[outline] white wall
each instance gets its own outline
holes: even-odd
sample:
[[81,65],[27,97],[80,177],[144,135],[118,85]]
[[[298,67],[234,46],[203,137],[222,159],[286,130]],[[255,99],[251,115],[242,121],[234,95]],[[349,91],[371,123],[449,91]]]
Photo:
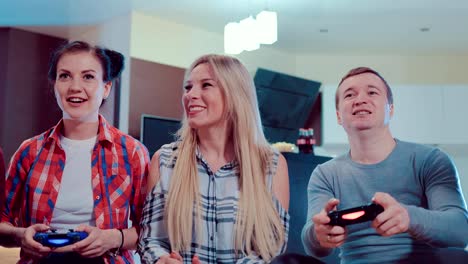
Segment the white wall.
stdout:
[[373,68],[380,72],[389,83],[390,85],[401,84],[453,84],[468,83],[468,55],[447,56],[437,55],[413,56],[406,56],[389,54],[385,55],[366,54],[352,55],[344,53],[345,54],[305,54],[297,56],[296,73],[300,76],[320,81],[326,84],[332,84],[339,83],[340,79],[352,68],[360,66],[368,66]]

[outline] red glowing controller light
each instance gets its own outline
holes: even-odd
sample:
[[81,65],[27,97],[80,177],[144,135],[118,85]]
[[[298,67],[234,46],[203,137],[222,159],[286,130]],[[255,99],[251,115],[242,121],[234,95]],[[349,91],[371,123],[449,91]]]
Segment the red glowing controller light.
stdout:
[[365,213],[366,212],[362,210],[362,211],[353,212],[353,213],[344,214],[341,219],[352,220],[356,219],[364,215]]

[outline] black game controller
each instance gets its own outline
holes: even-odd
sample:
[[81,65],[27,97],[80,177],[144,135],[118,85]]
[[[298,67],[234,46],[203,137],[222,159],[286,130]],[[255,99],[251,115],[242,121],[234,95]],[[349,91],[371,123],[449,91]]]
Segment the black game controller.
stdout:
[[73,244],[81,240],[85,239],[89,234],[81,230],[81,232],[77,231],[69,230],[69,232],[60,232],[58,233],[54,230],[50,230],[52,231],[46,232],[35,233],[34,240],[40,243],[45,246],[52,247],[61,247]]
[[331,211],[327,214],[330,219],[329,225],[333,225],[344,226],[363,222],[368,221],[374,220],[376,216],[384,211],[384,208],[380,205],[373,203],[366,205],[352,208],[338,211]]

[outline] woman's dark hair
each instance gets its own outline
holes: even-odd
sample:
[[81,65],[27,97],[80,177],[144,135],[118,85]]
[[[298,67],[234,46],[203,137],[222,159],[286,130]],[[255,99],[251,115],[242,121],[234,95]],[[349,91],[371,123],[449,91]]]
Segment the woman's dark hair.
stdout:
[[55,83],[57,71],[57,64],[61,57],[65,54],[79,52],[91,52],[97,57],[100,62],[103,69],[103,78],[102,76],[104,82],[112,81],[119,76],[122,71],[124,67],[124,56],[120,53],[116,51],[103,48],[99,46],[93,46],[86,42],[82,41],[74,41],[64,45],[60,47],[53,53],[49,63],[48,80]]

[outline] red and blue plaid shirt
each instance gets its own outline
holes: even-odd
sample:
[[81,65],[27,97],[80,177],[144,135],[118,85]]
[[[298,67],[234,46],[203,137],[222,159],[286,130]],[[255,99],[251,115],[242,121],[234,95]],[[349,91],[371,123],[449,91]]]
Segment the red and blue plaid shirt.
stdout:
[[[146,180],[149,169],[149,155],[145,146],[140,142],[107,123],[103,117],[99,115],[99,131],[97,137],[97,143],[93,149],[91,161],[91,172],[96,226],[101,229],[128,228],[128,221],[129,216],[137,230],[146,193]],[[63,128],[63,123],[61,120],[56,126],[41,134],[23,142],[12,158],[8,171],[5,191],[6,199],[1,222],[9,222],[15,226],[26,227],[38,223],[50,223],[60,187],[66,157],[60,142],[60,135]],[[105,253],[104,259],[106,263],[133,263],[133,257],[129,251],[124,251],[115,258]],[[22,254],[20,263],[34,263]]]

